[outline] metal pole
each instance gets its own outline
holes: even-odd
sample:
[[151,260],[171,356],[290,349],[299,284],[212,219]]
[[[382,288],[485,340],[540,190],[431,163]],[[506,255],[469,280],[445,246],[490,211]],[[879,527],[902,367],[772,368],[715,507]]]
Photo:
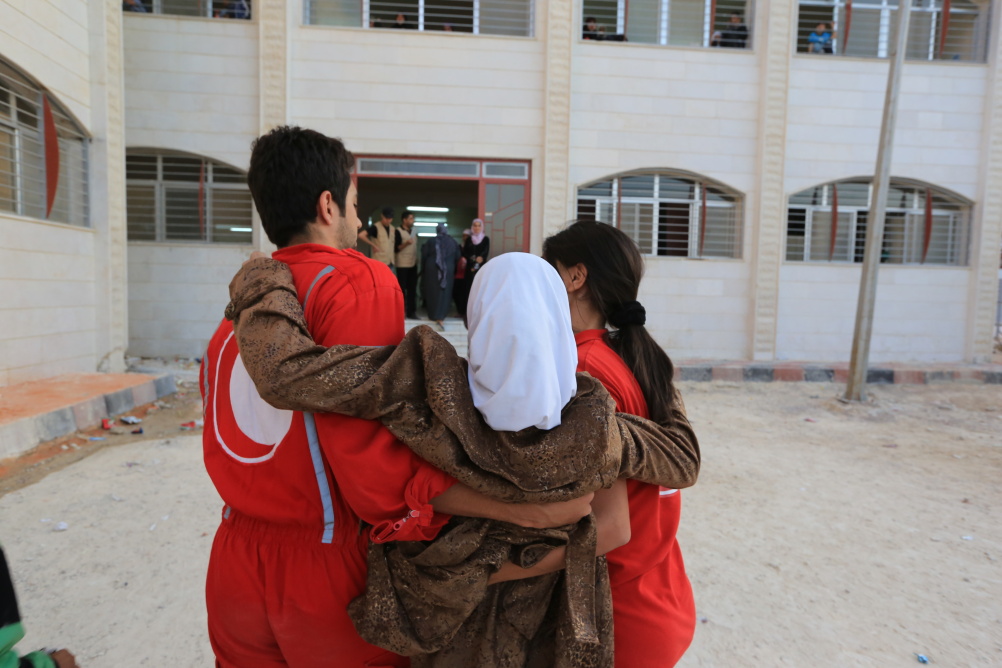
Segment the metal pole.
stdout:
[[912,0],[898,0],[898,31],[890,58],[889,70],[875,172],[870,213],[868,221],[863,263],[845,400],[861,402],[864,398],[877,285],[877,275],[880,261],[885,221],[886,202],[890,175],[890,166],[899,92],[901,71],[906,50]]

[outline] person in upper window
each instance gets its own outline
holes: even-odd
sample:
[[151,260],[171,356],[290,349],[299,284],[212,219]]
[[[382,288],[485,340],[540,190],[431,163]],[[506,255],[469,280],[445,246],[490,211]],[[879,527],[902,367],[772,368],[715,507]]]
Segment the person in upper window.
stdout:
[[464,236],[462,247],[462,255],[465,260],[464,274],[462,285],[458,287],[456,301],[460,316],[465,316],[468,299],[476,273],[489,257],[490,253],[490,239],[485,233],[483,219],[477,218],[472,223],[469,237]]
[[217,12],[215,16],[219,18],[249,19],[251,15],[250,7],[247,0],[227,0],[225,8]]
[[605,32],[603,27],[599,26],[595,17],[586,17],[583,29],[582,39],[600,41],[605,39]]
[[147,9],[141,0],[123,0],[122,7],[123,11],[129,11],[141,13],[147,13]]
[[742,22],[741,16],[735,13],[730,16],[728,27],[722,31],[716,31],[711,39],[711,46],[727,48],[746,48],[748,36],[748,29]]
[[825,53],[829,54],[833,53],[833,44],[834,34],[828,30],[828,25],[823,22],[817,25],[814,32],[810,33],[808,37],[808,53]]

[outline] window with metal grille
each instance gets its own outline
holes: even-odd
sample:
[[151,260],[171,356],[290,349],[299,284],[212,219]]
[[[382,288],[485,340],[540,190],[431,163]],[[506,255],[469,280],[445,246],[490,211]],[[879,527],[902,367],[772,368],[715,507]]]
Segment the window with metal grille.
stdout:
[[126,157],[128,240],[135,241],[238,243],[249,244],[252,240],[252,199],[246,184],[246,175],[236,169],[198,157],[173,154],[130,153]]
[[0,210],[31,217],[82,226],[88,226],[88,137],[80,126],[51,95],[11,66],[0,59]]
[[643,253],[650,255],[696,258],[740,258],[742,241],[741,224],[741,196],[730,188],[687,173],[675,172],[647,172],[620,176],[578,188],[577,218],[602,222],[617,226],[633,238]]
[[582,39],[598,41],[625,41],[673,46],[734,48],[745,49],[751,46],[750,31],[752,3],[745,0],[582,0]]
[[490,35],[533,36],[534,0],[361,0],[304,0],[304,20],[305,24],[388,29],[455,32]]
[[124,12],[161,14],[186,16],[217,18],[250,19],[251,13],[252,0],[123,0],[122,7]]
[[[968,261],[968,246],[971,204],[960,197],[926,184],[892,179],[888,192],[884,236],[881,251],[881,262],[897,264],[925,264],[966,265]],[[867,219],[872,201],[872,183],[867,180],[848,180],[816,186],[790,196],[788,211],[786,259],[791,261],[862,262],[865,245]]]
[[[896,40],[898,0],[800,0],[796,50],[803,53],[832,54],[862,57],[887,57],[891,44]],[[912,0],[907,42],[906,57],[913,60],[954,60],[974,62],[985,62],[989,35],[989,3],[970,0]]]

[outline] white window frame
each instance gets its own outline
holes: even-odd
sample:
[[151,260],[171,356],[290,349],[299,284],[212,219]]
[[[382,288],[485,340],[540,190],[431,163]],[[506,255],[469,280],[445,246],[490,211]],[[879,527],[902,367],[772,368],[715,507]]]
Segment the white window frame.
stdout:
[[[877,55],[870,57],[883,58],[888,57],[892,16],[891,12],[898,9],[900,2],[888,0],[853,0],[852,7],[856,9],[879,10],[880,14],[878,29]],[[929,46],[926,57],[922,59],[908,58],[912,60],[936,61],[936,37],[941,25],[942,3],[937,7],[937,0],[923,0],[923,6],[908,5],[913,13],[931,13],[929,36]],[[798,12],[797,27],[800,23],[800,8],[806,6],[831,9],[831,18],[829,19],[835,35],[840,35],[843,29],[839,21],[839,17],[846,7],[846,0],[801,0],[798,4]],[[963,9],[951,8],[950,15],[963,15],[979,16],[980,12]],[[822,55],[845,55],[837,36],[832,41],[834,53]],[[978,60],[966,60],[962,62],[985,62],[984,53]],[[986,11],[990,14],[993,8],[990,3],[986,3]],[[795,48],[799,39],[795,38]],[[867,57],[855,55],[851,57]]]
[[[207,158],[195,155],[177,155],[177,157],[203,161],[205,165],[205,186],[197,182],[164,180],[163,157],[176,157],[168,154],[129,152],[126,158],[133,157],[156,157],[156,179],[127,178],[125,186],[153,186],[154,200],[154,239],[129,239],[130,242],[145,243],[189,244],[202,244],[249,245],[253,243],[253,212],[247,222],[247,227],[252,229],[246,241],[217,241],[213,240],[214,228],[212,223],[213,203],[213,192],[218,191],[240,191],[250,193],[246,184],[230,183],[214,183],[214,168],[218,166],[228,169],[235,169],[226,165],[218,164]],[[167,238],[166,210],[167,204],[166,190],[192,190],[197,192],[200,187],[204,187],[204,201],[205,239],[173,239]]]
[[[0,125],[12,139],[13,153],[13,168],[11,188],[13,193],[13,211],[2,207],[0,214],[7,213],[86,228],[90,227],[89,210],[89,138],[77,121],[68,114],[54,97],[8,62],[0,58],[0,85],[6,80],[11,83],[0,87],[0,94],[6,95],[11,118],[0,119]],[[58,195],[52,211],[46,216],[48,187],[45,161],[46,145],[44,106],[47,99],[56,126],[57,144],[64,142],[79,142],[80,160],[76,165],[67,163],[73,156],[59,149],[61,179],[72,170],[78,173],[80,186],[75,193],[62,188],[71,188],[70,184],[60,184],[60,190],[71,200],[66,203],[67,219],[52,218],[58,214],[56,204],[62,202]],[[25,165],[33,158],[38,161],[41,181],[33,185],[25,175]],[[34,106],[35,125],[22,120],[18,99],[22,99]],[[31,157],[25,145],[26,139],[38,145],[40,153]],[[24,88],[28,95],[17,92],[16,87]],[[41,215],[35,215],[32,210],[41,211]]]
[[[687,259],[741,259],[743,242],[742,225],[743,197],[737,192],[721,184],[710,182],[693,174],[666,172],[639,172],[619,175],[580,187],[577,201],[579,207],[582,200],[595,202],[595,220],[619,227],[640,245],[642,254],[650,257]],[[703,196],[702,189],[710,187],[723,192],[734,198],[733,203],[706,199],[707,210],[714,208],[731,209],[733,213],[734,244],[732,255],[706,255],[704,244],[703,254],[699,252],[700,238],[702,231],[702,216]],[[689,206],[688,248],[686,257],[663,255],[658,253],[661,242],[661,233],[658,223],[661,204],[680,204]],[[646,204],[652,206],[651,251],[644,251],[640,241],[638,222],[633,230],[628,230],[621,217],[621,204]],[[628,176],[654,176],[652,196],[620,196],[620,179]],[[662,197],[658,195],[662,178],[687,181],[693,184],[693,198]],[[611,196],[581,195],[581,190],[612,180]],[[609,213],[609,220],[599,213],[603,209]]]
[[[924,184],[895,182],[892,187],[910,190],[911,207],[887,206],[885,215],[902,216],[904,220],[903,254],[900,260],[887,260],[886,264],[894,266],[967,266],[969,262],[969,245],[971,214],[971,205],[933,186]],[[861,212],[866,214],[868,223],[873,200],[873,183],[868,183],[867,206],[839,204],[838,215],[851,214],[844,258],[836,250],[831,259],[812,259],[812,239],[815,213],[827,213],[830,225],[834,217],[832,210],[831,186],[860,181],[827,182],[795,193],[788,200],[786,242],[788,248],[791,235],[789,230],[790,212],[794,210],[804,212],[804,233],[803,250],[799,257],[791,259],[785,249],[784,260],[791,262],[857,264],[863,260],[856,260],[856,246],[860,232],[858,219]],[[923,191],[928,188],[943,198],[954,199],[956,208],[932,208],[929,213],[934,218],[949,217],[949,231],[945,251],[950,261],[945,262],[923,261],[921,254],[924,238],[924,232],[919,224],[910,224],[912,220],[924,221],[926,214]],[[795,204],[788,201],[794,197],[816,187],[823,187],[821,204]]]

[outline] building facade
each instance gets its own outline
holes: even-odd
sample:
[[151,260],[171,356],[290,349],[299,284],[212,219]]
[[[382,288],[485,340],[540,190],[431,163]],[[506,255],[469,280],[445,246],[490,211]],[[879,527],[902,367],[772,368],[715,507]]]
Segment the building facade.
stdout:
[[[67,371],[121,368],[123,355],[198,357],[222,314],[229,279],[251,249],[268,249],[243,182],[252,139],[278,124],[299,124],[342,138],[356,155],[362,217],[385,207],[420,206],[419,225],[446,222],[455,235],[480,215],[497,249],[539,251],[544,238],[575,218],[592,218],[622,227],[648,256],[642,295],[652,332],[676,358],[846,360],[849,355],[865,230],[897,3],[884,0],[848,9],[842,0],[736,2],[692,0],[256,0],[247,6],[222,0],[146,0],[139,12],[110,0],[0,1],[0,81],[27,101],[0,102],[0,139],[19,149],[0,156],[0,313],[0,385]],[[927,1],[913,10],[902,83],[871,357],[875,361],[981,361],[990,356],[998,299],[1002,201],[1002,81],[999,66],[999,15],[989,3]],[[31,173],[49,176],[30,194]]]

